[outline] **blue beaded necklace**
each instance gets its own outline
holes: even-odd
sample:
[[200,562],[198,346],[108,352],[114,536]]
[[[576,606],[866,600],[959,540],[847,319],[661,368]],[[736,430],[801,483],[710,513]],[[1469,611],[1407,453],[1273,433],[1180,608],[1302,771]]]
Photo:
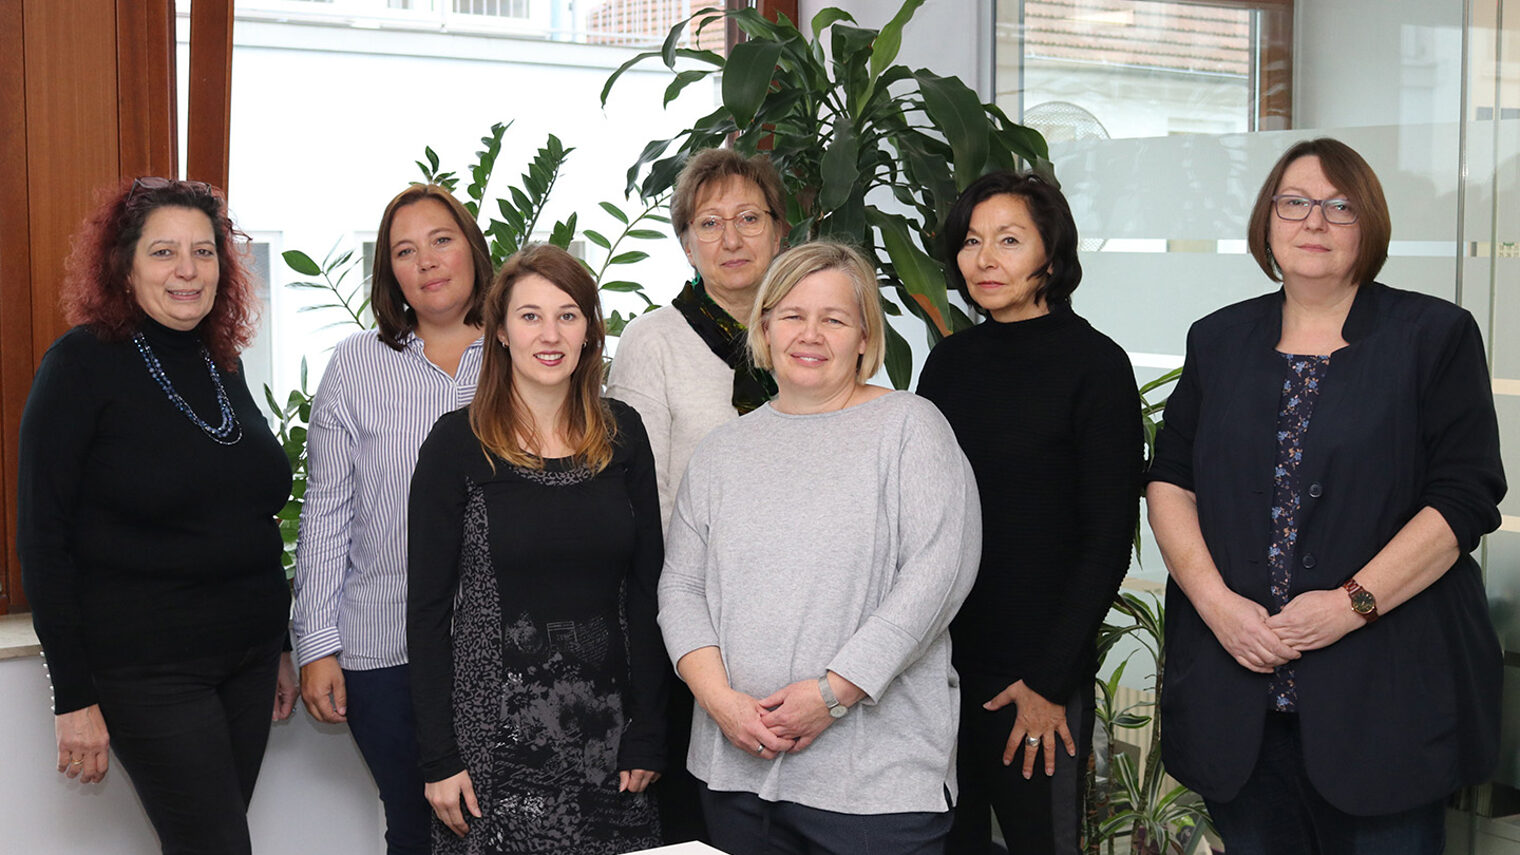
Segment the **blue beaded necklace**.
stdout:
[[215,364],[206,348],[201,344],[200,352],[208,368],[215,390],[222,422],[220,426],[214,428],[196,414],[173,387],[151,347],[142,333],[138,332],[131,337],[147,367],[148,371],[176,408],[213,440],[222,445],[235,445],[242,437],[241,427],[233,410]]

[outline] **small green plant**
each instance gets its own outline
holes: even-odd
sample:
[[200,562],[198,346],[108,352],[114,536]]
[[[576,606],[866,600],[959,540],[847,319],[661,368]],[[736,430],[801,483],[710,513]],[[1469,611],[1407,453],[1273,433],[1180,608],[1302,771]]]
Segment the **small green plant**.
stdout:
[[[1052,169],[1044,139],[1038,132],[1010,121],[996,105],[985,104],[962,81],[896,63],[904,28],[924,0],[907,0],[881,30],[858,27],[849,12],[829,7],[813,16],[809,38],[784,16],[772,22],[753,9],[706,9],[675,25],[661,48],[636,55],[609,77],[602,92],[602,104],[623,72],[645,60],[658,59],[674,74],[664,96],[666,105],[686,87],[715,73],[722,76],[722,106],[673,138],[649,142],[628,173],[628,190],[650,200],[670,190],[686,156],[727,142],[746,155],[767,151],[784,180],[790,244],[824,236],[852,243],[875,255],[885,311],[898,316],[905,309],[924,322],[930,345],[972,322],[948,299],[938,231],[953,200],[973,180],[988,171],[1028,165],[1049,175]],[[700,29],[732,20],[748,37],[724,57],[712,51],[678,47],[692,22]],[[887,372],[898,389],[911,381],[912,355],[907,341],[888,326]]]
[[[1161,753],[1162,723],[1153,699],[1119,706],[1119,686],[1127,667],[1142,653],[1150,658],[1153,666],[1148,697],[1158,699],[1165,667],[1164,609],[1157,594],[1142,595],[1125,591],[1116,598],[1114,610],[1129,620],[1123,623],[1104,622],[1096,644],[1100,665],[1121,639],[1130,638],[1140,645],[1115,668],[1109,678],[1097,680],[1097,722],[1106,738],[1088,781],[1089,809],[1085,831],[1087,853],[1114,852],[1117,841],[1128,838],[1127,852],[1137,855],[1163,855],[1188,852],[1201,841],[1201,829],[1213,827],[1200,797],[1182,785],[1168,785]],[[1116,749],[1122,731],[1140,729],[1153,724],[1146,746],[1140,746],[1139,755]]]

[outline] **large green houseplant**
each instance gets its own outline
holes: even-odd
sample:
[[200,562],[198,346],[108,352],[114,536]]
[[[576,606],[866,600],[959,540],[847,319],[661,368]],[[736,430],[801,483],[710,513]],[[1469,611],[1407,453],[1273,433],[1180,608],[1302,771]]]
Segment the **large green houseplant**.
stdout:
[[[650,200],[669,191],[687,155],[729,141],[744,154],[767,151],[784,179],[791,244],[822,236],[842,239],[874,252],[884,292],[896,293],[897,303],[883,295],[884,308],[895,316],[904,308],[924,322],[930,344],[972,323],[947,297],[938,230],[950,205],[966,185],[987,171],[1028,166],[1050,175],[1047,144],[1038,132],[1014,123],[996,105],[986,104],[960,80],[896,63],[904,28],[924,0],[907,0],[881,30],[859,27],[848,12],[830,7],[815,14],[807,36],[783,15],[771,22],[754,10],[704,10],[674,26],[661,48],[638,54],[609,76],[602,93],[602,104],[622,74],[635,65],[657,58],[673,72],[664,97],[667,104],[686,87],[715,73],[722,76],[722,106],[673,138],[649,142],[629,172],[628,190]],[[729,18],[748,36],[724,57],[714,52],[677,46],[689,29],[720,25]],[[911,349],[890,327],[886,370],[897,388],[906,388],[911,378]]]

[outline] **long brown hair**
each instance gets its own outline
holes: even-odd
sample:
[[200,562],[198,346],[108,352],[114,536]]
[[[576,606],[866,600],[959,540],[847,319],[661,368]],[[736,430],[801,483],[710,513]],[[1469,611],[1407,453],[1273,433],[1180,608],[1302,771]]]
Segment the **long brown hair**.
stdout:
[[573,298],[587,322],[585,344],[570,380],[571,389],[561,409],[561,420],[576,463],[598,473],[611,461],[617,424],[601,395],[605,330],[596,284],[583,265],[566,251],[550,244],[530,244],[508,259],[492,283],[484,305],[484,353],[477,392],[468,412],[471,428],[487,454],[524,468],[543,468],[543,459],[522,446],[543,446],[534,425],[515,387],[510,352],[498,339],[506,324],[512,290],[519,281],[536,273]]
[[371,277],[370,307],[375,320],[380,340],[395,351],[404,350],[404,338],[416,327],[415,311],[407,305],[394,271],[391,250],[391,229],[397,213],[403,208],[427,199],[435,200],[447,208],[469,246],[474,269],[471,297],[464,320],[465,325],[480,325],[482,318],[482,304],[491,282],[492,265],[488,245],[479,227],[468,211],[447,189],[435,184],[413,184],[395,196],[387,205],[377,232]]

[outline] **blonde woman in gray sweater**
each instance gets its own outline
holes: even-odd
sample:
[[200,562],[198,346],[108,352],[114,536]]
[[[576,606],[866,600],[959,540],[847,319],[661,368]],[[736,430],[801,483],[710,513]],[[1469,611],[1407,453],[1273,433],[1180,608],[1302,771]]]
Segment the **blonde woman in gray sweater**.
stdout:
[[955,785],[953,759],[958,720],[958,692],[947,627],[974,582],[981,540],[980,504],[973,476],[949,426],[934,406],[914,395],[866,384],[883,363],[885,339],[873,268],[857,251],[837,244],[815,242],[781,254],[767,273],[748,326],[754,362],[773,372],[780,392],[772,402],[711,432],[694,453],[675,503],[660,586],[660,623],[671,659],[697,699],[688,767],[705,784],[701,798],[714,845],[734,855],[769,852],[892,853],[923,855],[942,852]]

